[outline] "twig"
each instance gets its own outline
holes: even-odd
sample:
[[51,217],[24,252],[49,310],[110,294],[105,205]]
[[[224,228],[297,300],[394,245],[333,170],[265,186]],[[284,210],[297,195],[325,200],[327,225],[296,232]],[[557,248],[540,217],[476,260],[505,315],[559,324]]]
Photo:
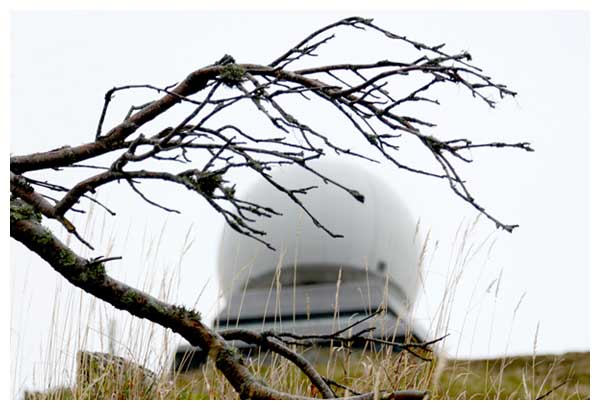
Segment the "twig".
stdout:
[[111,261],[117,260],[121,260],[124,259],[120,256],[110,257],[106,257],[100,256],[98,257],[97,257],[90,259],[89,263],[92,264],[102,264]]
[[324,399],[335,398],[335,395],[329,386],[309,362],[301,356],[277,341],[270,340],[268,336],[250,330],[240,329],[229,329],[218,332],[225,340],[240,340],[250,344],[258,345],[282,356],[289,360],[297,366],[311,381],[319,391]]
[[569,379],[566,379],[566,380],[548,390],[547,392],[537,397],[536,400],[542,400],[549,396],[552,393],[561,387],[569,382]]
[[326,378],[324,378],[325,382],[331,386],[333,386],[338,387],[350,392],[351,393],[356,396],[362,395],[361,394],[361,393],[354,390],[350,388],[350,387],[340,383],[332,379]]

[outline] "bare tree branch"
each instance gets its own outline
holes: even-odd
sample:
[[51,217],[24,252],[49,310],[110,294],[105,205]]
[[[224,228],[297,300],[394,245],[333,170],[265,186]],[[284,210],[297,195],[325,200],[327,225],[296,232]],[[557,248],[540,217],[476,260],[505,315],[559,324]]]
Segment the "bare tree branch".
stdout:
[[[93,249],[67,218],[69,212],[81,212],[76,206],[83,198],[99,204],[111,214],[116,214],[92,196],[98,189],[122,180],[145,202],[169,212],[179,212],[147,197],[142,190],[143,183],[152,180],[182,186],[204,200],[235,230],[273,248],[264,238],[265,233],[254,226],[255,219],[280,215],[277,210],[238,198],[235,184],[227,179],[234,170],[245,169],[256,174],[285,195],[309,216],[315,225],[333,237],[341,237],[317,219],[302,200],[315,186],[298,187],[284,186],[273,174],[274,169],[287,166],[299,166],[320,180],[343,190],[362,203],[365,199],[363,194],[318,171],[312,162],[330,154],[392,164],[400,170],[447,181],[452,192],[493,222],[497,228],[510,232],[519,225],[505,223],[484,208],[471,193],[456,167],[456,163],[473,164],[466,152],[476,149],[515,149],[533,151],[528,142],[473,142],[469,139],[434,135],[435,122],[408,114],[403,109],[411,103],[426,102],[437,106],[443,104],[432,96],[433,89],[454,84],[493,109],[497,102],[488,95],[491,91],[501,98],[517,95],[471,63],[473,57],[467,52],[444,52],[445,44],[430,46],[390,32],[361,17],[349,17],[316,30],[267,65],[238,63],[228,54],[211,65],[195,70],[180,82],[164,87],[147,84],[124,85],[107,90],[93,137],[77,146],[65,146],[44,152],[10,156],[11,235],[41,257],[73,284],[118,308],[167,327],[208,352],[242,398],[300,398],[268,388],[251,375],[240,355],[224,338],[204,325],[197,312],[165,303],[109,277],[103,266],[115,257],[81,258],[41,225],[42,216],[58,221],[68,232]],[[430,345],[442,339],[424,343],[398,343],[369,337],[367,329],[350,336],[342,335],[353,326],[326,336],[264,333],[237,330],[224,333],[225,337],[259,345],[290,360],[305,373],[326,399],[335,396],[328,384],[307,361],[287,346],[325,339],[343,343],[377,343],[401,348],[425,360],[417,351],[431,352]],[[405,62],[395,55],[380,61],[359,61],[325,65],[307,64],[338,39],[337,31],[343,29],[368,30],[417,50],[420,55]],[[108,127],[105,123],[111,102],[118,95],[137,90],[155,90],[157,98],[131,105],[123,120]],[[294,100],[324,105],[329,119],[352,130],[343,140],[324,132],[309,113],[289,102]],[[436,166],[432,169],[420,168],[401,160],[402,142],[408,139],[415,140]],[[51,180],[37,180],[26,174],[33,171],[50,170],[67,174],[76,169],[78,180],[70,186]],[[387,398],[392,399],[425,398],[425,391],[355,393],[354,399]],[[154,120],[171,111],[179,103],[191,109],[168,126],[156,127]],[[246,125],[235,111],[239,106],[267,123],[268,131],[259,131]],[[350,149],[352,137],[373,148],[376,156]],[[408,78],[419,81],[397,86]],[[94,166],[84,162],[95,158]]]
[[232,329],[228,330],[223,330],[218,333],[227,340],[240,340],[249,344],[256,345],[278,354],[284,357],[293,363],[305,374],[321,393],[322,397],[328,399],[335,398],[335,395],[328,385],[314,368],[307,360],[278,341],[269,339],[269,337],[254,331],[243,329]]

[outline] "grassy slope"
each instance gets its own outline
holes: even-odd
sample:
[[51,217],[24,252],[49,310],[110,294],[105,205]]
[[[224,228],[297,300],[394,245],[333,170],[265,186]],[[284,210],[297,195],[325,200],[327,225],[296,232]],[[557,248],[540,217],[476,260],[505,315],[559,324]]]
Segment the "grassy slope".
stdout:
[[[544,395],[546,399],[588,399],[590,395],[590,354],[586,353],[569,353],[562,355],[544,355],[535,357],[527,356],[480,360],[454,360],[443,363],[426,364],[404,357],[398,360],[391,360],[371,355],[365,355],[359,364],[348,364],[343,358],[328,366],[323,362],[318,367],[321,373],[356,390],[367,391],[377,385],[382,389],[398,389],[409,388],[426,389],[431,393],[430,399],[534,399]],[[181,388],[179,398],[235,398],[235,394],[224,385],[210,383],[214,378],[210,369],[192,376],[181,377],[178,382]],[[281,388],[286,388],[300,394],[310,394],[311,389],[304,378],[282,363],[267,369],[263,374],[266,380]],[[337,389],[338,393],[343,394],[343,390]]]
[[[367,353],[324,352],[310,357],[322,374],[355,390],[365,392],[374,389],[420,389],[429,390],[431,399],[534,399],[541,396],[545,399],[590,399],[590,352],[558,355],[525,356],[479,360],[451,360],[444,362],[423,362],[406,355],[377,353],[373,352]],[[103,375],[97,379],[104,383],[56,390],[51,392],[29,394],[28,399],[94,399],[109,398],[132,399],[234,399],[238,397],[222,376],[209,365],[204,370],[179,376],[175,381],[161,381],[154,389],[140,388],[129,382],[114,386],[109,383],[119,377]],[[307,379],[285,361],[277,359],[267,364],[255,365],[255,369],[273,387],[297,394],[316,396]],[[338,387],[336,391],[341,397],[348,392]]]
[[588,399],[590,395],[590,353],[569,353],[562,355],[544,355],[534,358],[530,356],[521,356],[502,359],[482,360],[459,360],[449,362],[440,376],[440,380],[434,391],[434,398],[467,399],[531,399],[546,395],[545,399]]

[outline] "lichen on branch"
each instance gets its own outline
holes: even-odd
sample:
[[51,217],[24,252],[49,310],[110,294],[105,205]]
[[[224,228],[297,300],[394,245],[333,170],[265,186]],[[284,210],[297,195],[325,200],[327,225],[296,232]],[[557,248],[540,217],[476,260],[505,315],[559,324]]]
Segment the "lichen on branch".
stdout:
[[241,66],[237,64],[227,64],[221,71],[219,77],[223,83],[229,87],[234,87],[239,84],[243,81],[246,74],[246,70]]

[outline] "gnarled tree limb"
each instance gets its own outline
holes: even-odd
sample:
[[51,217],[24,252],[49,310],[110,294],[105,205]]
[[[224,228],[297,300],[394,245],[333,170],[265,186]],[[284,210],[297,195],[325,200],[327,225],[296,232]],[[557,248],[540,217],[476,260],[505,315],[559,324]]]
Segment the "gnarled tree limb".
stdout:
[[[215,361],[216,367],[223,373],[242,399],[305,399],[306,397],[292,395],[272,389],[254,376],[248,369],[243,358],[237,350],[226,342],[226,339],[241,340],[264,347],[289,359],[305,373],[326,399],[336,398],[327,384],[306,359],[290,350],[280,343],[255,332],[244,330],[233,330],[220,334],[202,324],[200,313],[182,306],[171,305],[111,277],[106,272],[104,263],[114,258],[93,259],[89,260],[80,257],[42,225],[33,208],[19,199],[13,199],[11,203],[11,236],[38,255],[72,284],[120,310],[124,310],[137,317],[149,320],[179,334],[191,344],[205,350]],[[381,392],[381,398],[407,398],[424,397],[425,392]],[[373,399],[374,392],[365,395],[349,397],[353,399]]]
[[[334,237],[340,236],[326,228],[303,204],[302,196],[316,187],[289,187],[281,184],[270,174],[275,167],[299,166],[324,182],[333,184],[360,202],[366,200],[361,193],[322,174],[313,167],[314,162],[328,153],[353,157],[376,162],[387,161],[402,170],[446,181],[455,194],[502,229],[511,232],[517,225],[503,223],[478,203],[457,171],[454,162],[471,163],[464,155],[465,150],[489,148],[515,148],[532,152],[528,143],[487,142],[475,143],[465,138],[451,139],[433,135],[434,122],[408,115],[402,111],[407,104],[422,103],[441,105],[440,101],[427,95],[436,87],[448,84],[457,85],[492,108],[496,103],[486,92],[495,92],[500,98],[517,95],[504,85],[496,82],[471,63],[472,56],[468,52],[450,53],[443,51],[444,45],[429,46],[379,28],[371,19],[349,17],[317,30],[269,64],[238,64],[233,57],[226,55],[213,64],[193,71],[181,82],[165,87],[143,84],[114,87],[106,93],[95,135],[89,141],[44,152],[10,156],[11,236],[37,254],[74,285],[120,309],[168,328],[181,335],[192,344],[207,351],[242,398],[299,398],[265,386],[250,373],[239,353],[221,336],[203,324],[197,312],[168,304],[107,276],[103,263],[113,258],[82,259],[40,224],[42,216],[58,221],[65,229],[91,248],[66,217],[82,199],[98,201],[88,194],[122,179],[146,202],[167,211],[176,211],[147,198],[139,187],[141,182],[152,179],[185,187],[209,203],[233,229],[270,246],[263,238],[265,233],[252,226],[256,218],[280,215],[276,210],[237,197],[235,185],[226,179],[233,169],[246,169],[265,179],[311,217],[314,224]],[[404,62],[394,56],[384,60],[325,65],[310,65],[305,62],[337,37],[332,31],[344,28],[369,30],[417,50],[419,57]],[[324,102],[333,112],[331,120],[346,124],[366,146],[374,148],[377,158],[352,150],[314,125],[306,112],[297,113],[287,99],[293,97],[299,100]],[[284,345],[301,342],[298,338],[239,331],[226,336],[266,347],[291,360],[307,375],[325,398],[334,397],[331,389],[309,364]],[[159,91],[159,98],[132,106],[122,120],[103,133],[110,104],[117,94],[140,89]],[[399,159],[400,143],[407,138],[416,139],[437,165],[438,169],[420,169]],[[90,174],[69,187],[52,181],[40,181],[26,176],[27,172],[53,169],[68,172],[74,168]],[[271,133],[257,132],[239,124],[237,115],[227,116],[231,109],[249,102],[255,114],[272,126]],[[190,105],[190,111],[170,126],[142,134],[159,117],[178,104]],[[390,392],[359,395],[352,398],[424,398],[424,392]],[[417,75],[426,79],[420,84],[397,88],[393,83]],[[90,164],[85,161],[101,158],[104,154],[113,154],[110,163]],[[181,168],[176,171],[162,169],[164,161]],[[338,335],[329,335],[332,340],[351,342]],[[56,200],[48,193],[63,195]],[[196,164],[199,154],[203,160]]]

